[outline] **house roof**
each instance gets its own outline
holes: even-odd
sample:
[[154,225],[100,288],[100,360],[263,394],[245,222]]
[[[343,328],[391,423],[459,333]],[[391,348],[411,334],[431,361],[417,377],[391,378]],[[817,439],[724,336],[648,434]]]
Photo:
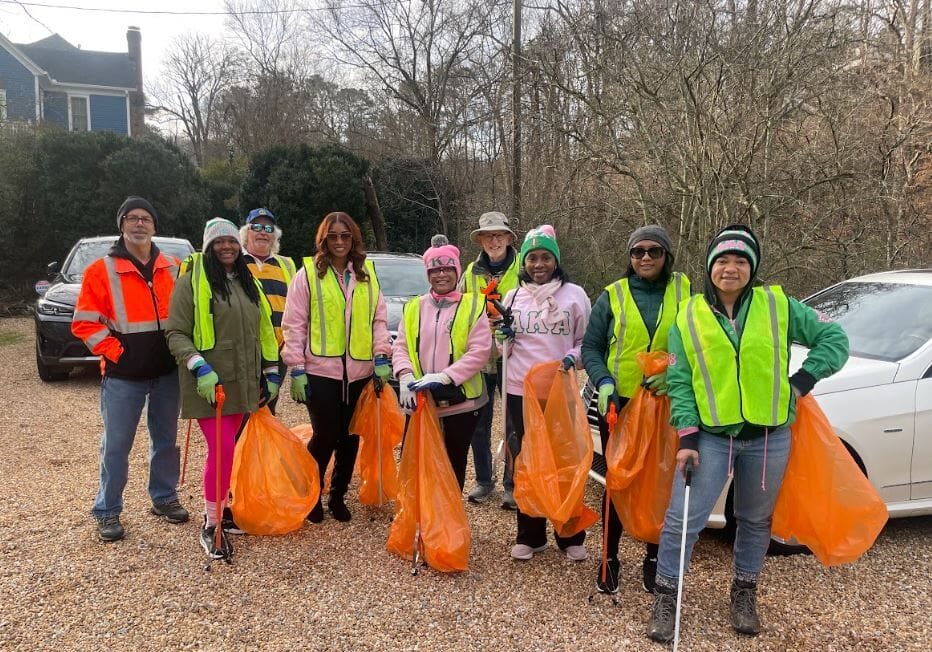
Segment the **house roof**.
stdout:
[[14,44],[18,50],[46,72],[57,82],[64,83],[86,84],[125,88],[135,88],[135,65],[129,58],[128,53],[117,53],[83,50],[74,46],[57,34],[29,44]]

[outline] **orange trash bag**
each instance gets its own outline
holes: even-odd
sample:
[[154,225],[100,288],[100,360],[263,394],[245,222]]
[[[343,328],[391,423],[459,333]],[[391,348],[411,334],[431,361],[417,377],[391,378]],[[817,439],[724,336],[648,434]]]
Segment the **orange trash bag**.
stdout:
[[834,566],[855,561],[871,547],[888,519],[888,512],[885,504],[838,437],[816,401],[810,394],[797,401],[796,419],[791,427],[792,442],[789,460],[773,514],[772,533],[787,540],[792,537],[809,548],[824,566]]
[[248,533],[256,535],[275,535],[288,533],[301,527],[305,517],[315,505],[320,495],[319,476],[316,462],[299,438],[271,414],[267,406],[251,415],[235,448],[231,481],[232,502],[230,506],[236,523]]
[[[357,402],[348,432],[361,438],[357,462],[360,477],[359,502],[366,505],[380,505],[395,499],[398,488],[398,475],[394,457],[394,450],[402,441],[405,419],[393,388],[387,383],[383,385],[381,400],[376,396],[374,381],[370,381],[364,388]],[[379,419],[381,414],[381,436]]]
[[515,458],[514,475],[514,498],[522,512],[531,516],[549,518],[560,537],[569,537],[589,527],[598,520],[598,514],[584,505],[583,501],[586,484],[593,457],[593,445],[575,373],[562,371],[561,361],[535,364],[527,373],[524,383],[523,415],[525,430],[520,452]]
[[471,541],[471,533],[462,499],[462,495],[443,442],[440,425],[432,399],[420,393],[417,408],[410,419],[401,458],[399,474],[399,489],[395,505],[395,517],[391,525],[386,547],[389,551],[409,560],[414,558],[415,538],[429,566],[441,572],[467,571]]
[[[606,485],[613,506],[628,534],[642,541],[657,544],[670,499],[678,445],[676,433],[670,424],[670,399],[666,396],[656,396],[641,386],[626,405],[609,439],[605,455],[607,468]],[[668,354],[661,351],[637,353],[636,359],[644,375],[651,376],[665,371],[668,364]]]

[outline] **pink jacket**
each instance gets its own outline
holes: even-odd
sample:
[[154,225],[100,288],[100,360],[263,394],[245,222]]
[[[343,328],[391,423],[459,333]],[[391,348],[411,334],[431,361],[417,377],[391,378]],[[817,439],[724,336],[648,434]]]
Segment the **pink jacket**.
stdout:
[[525,377],[532,366],[541,362],[561,360],[568,355],[573,355],[580,367],[580,349],[587,326],[591,310],[591,302],[583,289],[577,285],[567,282],[557,290],[553,298],[564,312],[564,319],[553,328],[548,328],[539,317],[540,312],[532,296],[520,287],[509,292],[503,301],[504,305],[512,308],[516,336],[508,345],[507,381],[506,392],[522,397]]
[[[303,366],[308,374],[343,381],[345,363],[347,380],[351,382],[372,376],[375,362],[355,360],[348,355],[332,358],[315,356],[310,352],[308,339],[309,319],[309,286],[306,272],[302,269],[294,277],[289,286],[282,321],[283,339],[282,358],[287,366]],[[379,294],[373,325],[373,355],[391,355],[390,338],[387,327],[387,310],[383,297]],[[357,283],[351,262],[346,269],[351,273],[348,286],[344,285],[343,275],[337,275],[345,296],[350,297]],[[347,299],[345,314],[346,340],[349,341],[349,328],[352,303]]]
[[[466,353],[458,360],[450,364],[450,332],[459,301],[444,300],[437,302],[429,292],[420,298],[420,336],[418,355],[423,374],[442,372],[447,374],[455,385],[460,385],[483,369],[490,356],[493,346],[488,319],[484,311],[469,334]],[[407,347],[405,330],[402,323],[398,331],[398,336],[393,345],[393,368],[397,378],[407,373],[414,373]],[[436,409],[438,416],[442,417],[477,410],[488,401],[487,388],[483,387],[483,392],[480,397],[449,407]]]

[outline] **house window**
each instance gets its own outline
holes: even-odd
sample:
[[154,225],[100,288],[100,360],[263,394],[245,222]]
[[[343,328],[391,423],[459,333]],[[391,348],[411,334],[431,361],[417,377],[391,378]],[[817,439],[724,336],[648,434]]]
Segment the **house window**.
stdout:
[[0,87],[0,122],[6,120],[7,116],[7,97],[5,88]]
[[71,126],[71,131],[86,131],[89,129],[88,116],[88,97],[70,97]]

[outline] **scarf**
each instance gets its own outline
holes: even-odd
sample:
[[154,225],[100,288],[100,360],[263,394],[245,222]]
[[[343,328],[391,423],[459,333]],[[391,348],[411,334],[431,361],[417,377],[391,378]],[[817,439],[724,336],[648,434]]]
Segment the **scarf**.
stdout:
[[541,308],[541,318],[548,327],[553,327],[560,323],[564,317],[561,309],[554,298],[555,293],[562,287],[562,280],[555,278],[549,282],[541,285],[533,283],[522,283],[521,287],[530,294],[539,308]]

